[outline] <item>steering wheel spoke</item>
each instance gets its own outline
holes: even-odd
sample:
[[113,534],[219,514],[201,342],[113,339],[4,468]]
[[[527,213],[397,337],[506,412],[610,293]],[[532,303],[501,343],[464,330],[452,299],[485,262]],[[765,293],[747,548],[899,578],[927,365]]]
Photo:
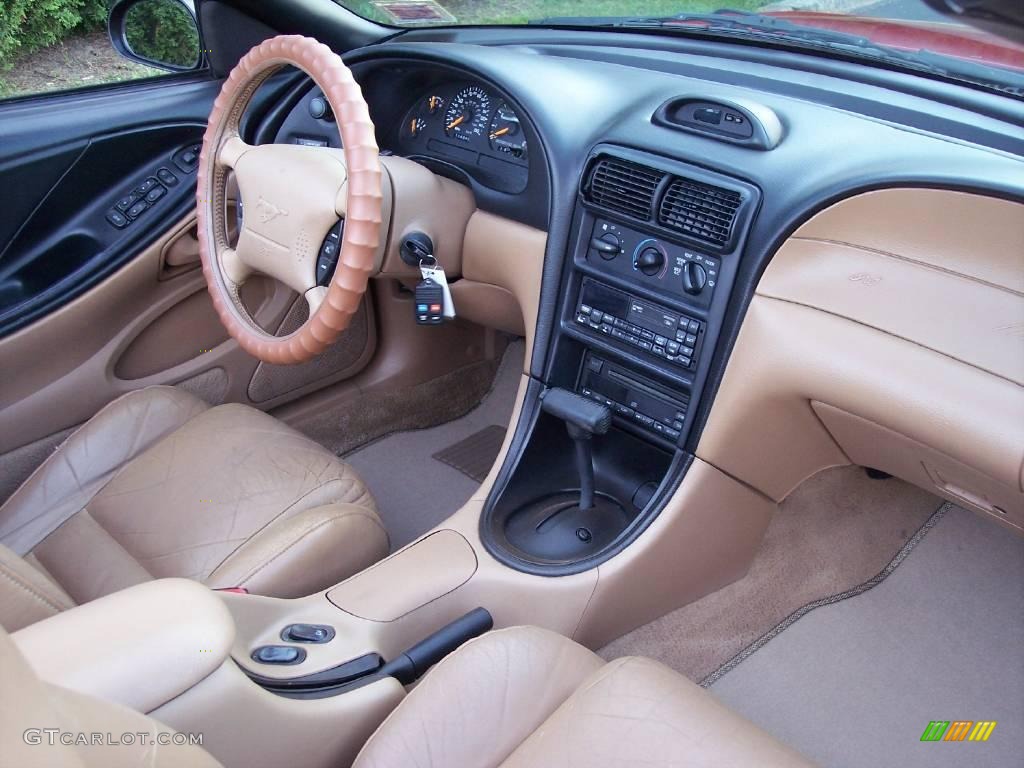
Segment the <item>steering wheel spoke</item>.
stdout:
[[219,166],[231,169],[237,169],[238,164],[243,155],[254,148],[249,144],[235,134],[228,138],[221,144],[217,153],[216,161]]
[[318,311],[321,305],[326,298],[328,293],[328,288],[324,286],[315,286],[308,290],[303,294],[307,304],[309,316],[311,316]]
[[219,256],[221,266],[225,280],[230,286],[235,287],[241,286],[254,272],[253,268],[246,263],[236,249],[232,248],[227,248],[222,250]]

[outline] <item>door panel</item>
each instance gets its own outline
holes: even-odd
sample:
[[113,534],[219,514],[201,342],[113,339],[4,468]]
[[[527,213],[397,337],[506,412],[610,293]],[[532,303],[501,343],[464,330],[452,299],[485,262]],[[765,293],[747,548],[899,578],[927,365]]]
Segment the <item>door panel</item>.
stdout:
[[[6,335],[44,316],[102,280],[139,252],[193,207],[195,166],[187,152],[201,141],[208,113],[220,83],[204,76],[163,77],[153,82],[68,93],[0,104],[0,120],[5,138],[0,148],[0,182],[6,190],[18,190],[0,210],[0,335]],[[136,220],[112,216],[122,227],[110,223],[106,216],[124,199],[146,182],[152,187],[142,192]]]
[[[189,154],[202,139],[208,113],[221,84],[216,80],[186,76],[0,104],[0,188],[19,191],[0,207],[0,465],[6,484],[31,470],[34,459],[50,451],[67,429],[79,425],[120,394],[154,384],[177,384],[212,402],[238,401],[269,409],[360,372],[373,355],[376,343],[375,314],[368,298],[357,330],[346,334],[328,355],[284,371],[263,369],[226,334],[213,310],[199,263],[195,227],[195,161]],[[255,278],[247,282],[242,298],[258,323],[267,330],[285,333],[301,314],[295,292],[269,279]],[[158,187],[156,198],[124,227],[107,219],[120,200],[149,180],[141,196]],[[248,117],[257,121],[295,77],[285,72],[263,86]]]

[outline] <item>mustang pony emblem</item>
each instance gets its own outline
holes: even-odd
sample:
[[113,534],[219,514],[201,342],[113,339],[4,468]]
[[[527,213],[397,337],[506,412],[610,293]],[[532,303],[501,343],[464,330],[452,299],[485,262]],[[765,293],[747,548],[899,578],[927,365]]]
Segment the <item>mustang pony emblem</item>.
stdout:
[[868,287],[873,287],[882,281],[882,277],[865,272],[851,274],[848,279],[853,282],[857,282]]
[[259,211],[260,218],[262,223],[268,223],[279,215],[288,216],[288,211],[279,208],[260,196],[256,206]]

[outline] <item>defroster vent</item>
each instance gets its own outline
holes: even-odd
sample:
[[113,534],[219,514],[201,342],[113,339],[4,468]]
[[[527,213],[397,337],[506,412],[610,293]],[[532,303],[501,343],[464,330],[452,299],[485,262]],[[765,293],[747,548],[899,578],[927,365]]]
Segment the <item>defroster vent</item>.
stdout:
[[648,222],[652,217],[654,199],[658,186],[665,177],[665,173],[654,169],[606,156],[597,160],[592,169],[588,184],[585,189],[585,197],[589,202]]
[[658,224],[689,236],[719,246],[724,246],[730,241],[734,222],[743,199],[739,192],[706,184],[677,176],[671,182],[661,202],[658,213]]

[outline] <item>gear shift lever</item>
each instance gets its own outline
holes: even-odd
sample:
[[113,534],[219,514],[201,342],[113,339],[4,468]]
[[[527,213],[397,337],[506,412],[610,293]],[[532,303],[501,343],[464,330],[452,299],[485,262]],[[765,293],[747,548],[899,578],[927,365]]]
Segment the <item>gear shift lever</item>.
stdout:
[[579,510],[590,510],[594,505],[594,474],[591,438],[595,434],[605,434],[610,427],[612,415],[608,407],[561,388],[546,390],[542,397],[542,410],[564,421],[569,435],[574,442],[577,468],[580,478],[580,491]]

